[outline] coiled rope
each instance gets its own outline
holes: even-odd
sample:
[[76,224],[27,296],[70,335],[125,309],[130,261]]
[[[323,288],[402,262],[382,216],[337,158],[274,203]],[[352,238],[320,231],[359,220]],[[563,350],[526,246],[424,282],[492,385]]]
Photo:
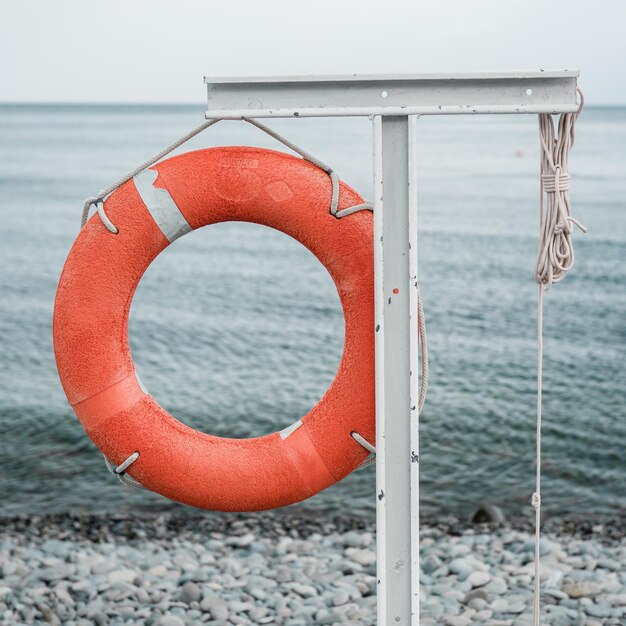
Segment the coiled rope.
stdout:
[[[91,206],[96,206],[98,216],[109,232],[116,234],[120,231],[108,217],[104,209],[104,200],[118,188],[206,129],[219,122],[222,118],[209,120],[192,130],[103,190],[96,196],[85,199],[81,220],[81,229],[88,222]],[[331,183],[331,198],[329,210],[332,215],[339,219],[363,210],[373,211],[373,203],[366,202],[339,210],[339,178],[333,169],[297,145],[265,125],[252,118],[241,118],[256,127],[281,143],[329,175]],[[428,383],[428,358],[425,323],[421,295],[418,288],[418,336],[421,348],[421,363],[422,367],[418,406],[418,417],[424,404]],[[141,484],[126,473],[128,468],[139,458],[140,452],[136,451],[117,467],[105,456],[105,462],[108,470],[115,475],[125,485],[144,488]],[[371,454],[357,469],[367,466],[375,462],[375,447],[357,432],[352,432],[351,436]]]
[[533,626],[540,626],[540,535],[541,513],[541,447],[542,413],[543,345],[543,293],[554,284],[562,281],[573,266],[575,258],[572,237],[573,223],[585,234],[588,230],[571,215],[571,207],[569,199],[570,179],[568,171],[568,157],[575,140],[575,125],[584,105],[584,97],[579,88],[580,104],[578,111],[561,115],[556,136],[552,114],[539,114],[539,132],[541,145],[540,184],[540,231],[535,272],[535,279],[538,285],[537,346],[537,396],[536,419],[536,486],[530,502],[535,510],[535,565],[533,609]]
[[581,103],[578,112],[561,115],[556,137],[552,114],[539,114],[539,122],[541,149],[541,188],[539,245],[535,271],[536,282],[547,289],[553,284],[561,281],[573,266],[575,261],[572,239],[572,223],[585,233],[587,229],[571,215],[571,207],[569,198],[570,178],[568,171],[568,161],[569,153],[574,144],[575,134],[575,124],[584,104],[584,99],[581,92]]

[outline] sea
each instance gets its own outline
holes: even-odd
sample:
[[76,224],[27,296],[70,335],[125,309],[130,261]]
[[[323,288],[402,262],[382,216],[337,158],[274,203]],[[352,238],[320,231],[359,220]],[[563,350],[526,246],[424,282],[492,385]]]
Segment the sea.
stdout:
[[[469,518],[482,503],[496,504],[510,519],[531,514],[530,498],[534,488],[537,288],[533,276],[538,231],[539,145],[537,116],[422,117],[418,122],[419,272],[430,350],[430,387],[420,422],[421,510],[426,516]],[[191,511],[156,494],[125,487],[106,471],[101,454],[86,436],[63,395],[54,361],[51,326],[56,285],[65,259],[78,232],[83,201],[203,121],[203,106],[100,105],[0,105],[0,515],[60,513],[131,514]],[[333,282],[311,253],[284,234],[253,224],[225,223],[195,231],[173,243],[149,268],[133,301],[129,327],[132,352],[142,382],[161,405],[190,427],[220,436],[244,438],[278,431],[302,416],[321,398],[334,376],[343,348],[343,315]],[[626,513],[626,108],[588,107],[580,117],[570,162],[572,214],[589,229],[586,235],[574,232],[576,264],[565,280],[546,292],[544,322],[543,511],[547,518],[618,516]],[[368,118],[273,120],[268,124],[328,164],[367,199],[372,195],[372,128]],[[373,517],[375,509],[375,470],[370,466],[291,509],[318,516],[346,513]],[[285,150],[279,143],[244,122],[222,121],[177,151],[224,145],[252,145]]]

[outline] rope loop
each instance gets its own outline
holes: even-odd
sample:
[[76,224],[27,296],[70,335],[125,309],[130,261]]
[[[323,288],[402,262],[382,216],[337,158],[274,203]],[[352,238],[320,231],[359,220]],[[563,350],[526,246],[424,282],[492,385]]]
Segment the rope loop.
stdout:
[[92,206],[96,204],[100,200],[96,197],[90,197],[85,200],[82,213],[81,220],[81,229],[85,225],[89,218],[89,214]]
[[104,209],[104,201],[99,197],[90,197],[85,201],[81,221],[81,230],[89,219],[89,214],[92,206],[96,206],[96,211],[102,222],[109,232],[113,234],[117,234],[120,232],[108,217]]
[[104,455],[105,464],[109,472],[116,476],[121,483],[128,486],[143,489],[147,489],[142,485],[126,473],[128,469],[140,456],[140,452],[137,451],[132,454],[124,461],[120,465],[116,466]]
[[97,209],[97,213],[107,230],[113,234],[118,234],[119,232],[118,228],[114,225],[108,217],[104,209],[104,202],[100,199],[96,204]]

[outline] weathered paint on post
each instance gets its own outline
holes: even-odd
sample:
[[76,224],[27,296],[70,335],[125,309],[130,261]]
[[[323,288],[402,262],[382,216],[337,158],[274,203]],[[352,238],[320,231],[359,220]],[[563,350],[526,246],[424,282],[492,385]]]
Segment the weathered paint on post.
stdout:
[[377,118],[374,125],[375,141],[375,243],[376,285],[375,298],[377,334],[376,350],[377,512],[377,529],[381,535],[377,544],[378,568],[378,625],[383,626],[411,626],[413,604],[411,470],[411,388],[410,313],[409,208],[409,124],[407,116]]

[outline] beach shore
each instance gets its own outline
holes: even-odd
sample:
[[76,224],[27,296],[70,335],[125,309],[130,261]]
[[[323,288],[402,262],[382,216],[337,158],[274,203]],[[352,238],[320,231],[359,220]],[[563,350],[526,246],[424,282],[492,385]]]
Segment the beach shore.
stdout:
[[[347,624],[364,626],[376,624],[376,585],[375,527],[372,520],[348,516],[325,519],[318,514],[278,515],[159,515],[151,517],[107,517],[83,515],[25,516],[0,519],[0,623],[9,626],[24,624],[183,626],[187,624],[280,624],[284,626]],[[421,533],[421,624],[452,626],[529,626],[532,620],[533,531],[523,523],[498,527],[465,524],[451,518],[423,521]],[[626,624],[626,552],[624,520],[606,520],[601,523],[587,521],[548,524],[542,540],[542,624],[589,626]]]

